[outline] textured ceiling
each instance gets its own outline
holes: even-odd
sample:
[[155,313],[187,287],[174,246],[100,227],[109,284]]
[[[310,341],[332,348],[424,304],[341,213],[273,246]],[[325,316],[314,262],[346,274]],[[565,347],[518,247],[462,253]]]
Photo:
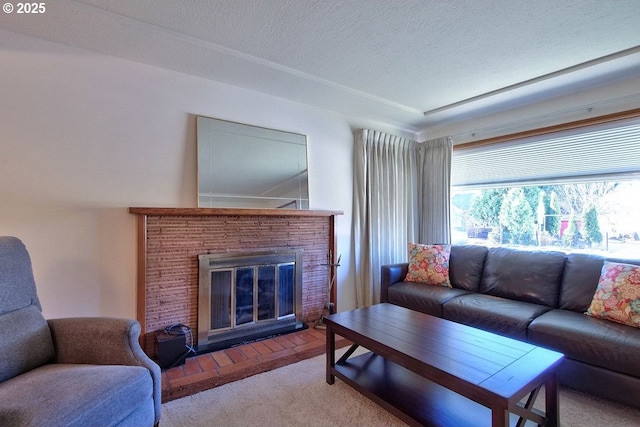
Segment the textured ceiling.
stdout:
[[[375,0],[59,0],[47,3],[47,13],[37,16],[0,15],[0,28],[194,75],[365,118],[380,120],[415,132],[435,124],[495,111],[600,84],[604,81],[640,75],[640,0],[619,0],[613,3],[600,0],[475,1]],[[480,96],[476,103],[463,101]],[[462,101],[462,105],[438,110]],[[426,117],[422,112],[437,110]]]

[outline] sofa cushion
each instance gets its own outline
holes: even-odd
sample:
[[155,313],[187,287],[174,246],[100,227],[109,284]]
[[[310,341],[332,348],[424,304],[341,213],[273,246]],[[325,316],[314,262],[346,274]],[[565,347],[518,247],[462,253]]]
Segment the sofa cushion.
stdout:
[[0,315],[0,330],[7,332],[0,335],[0,382],[7,380],[51,361],[54,357],[54,347],[49,327],[38,307],[34,305],[29,306]]
[[498,247],[489,249],[484,268],[479,292],[509,299],[544,305],[554,308],[558,305],[559,290],[563,272],[566,255],[560,252],[550,251],[532,251]]
[[396,283],[402,282],[406,276],[408,268],[408,263],[398,263],[394,264],[384,265],[381,267],[380,288],[380,302],[388,302],[388,289]]
[[603,265],[605,261],[616,262],[620,262],[639,265],[640,261],[617,258],[606,258],[596,255],[588,254],[572,253],[567,255],[560,291],[559,308],[570,310],[582,313],[587,310],[591,302],[599,281]]
[[590,304],[596,289],[604,260],[604,258],[596,255],[575,253],[572,253],[567,255],[560,291],[559,308],[570,310],[582,313],[586,311]]
[[148,369],[138,366],[113,366],[49,364],[31,371],[0,384],[0,425],[23,426],[115,426],[143,405],[147,407],[147,419],[153,419],[152,380]]
[[449,270],[449,274],[452,287],[463,289],[473,292],[478,291],[483,272],[483,270],[488,248],[484,246],[474,245],[455,245],[451,247]]
[[600,319],[592,318],[581,313],[565,310],[551,310],[534,319],[529,326],[527,341],[533,344],[546,347],[563,353],[569,358],[630,375],[640,376],[640,360],[638,356],[640,352],[640,329]]
[[451,287],[449,276],[449,271],[450,245],[424,245],[413,243],[408,243],[409,264],[405,281],[415,282],[440,286]]
[[607,262],[603,265],[597,288],[586,314],[590,316],[613,321],[635,327],[640,327],[640,266],[621,263]]
[[524,341],[527,335],[527,327],[533,319],[550,309],[545,306],[488,295],[470,293],[453,298],[446,302],[443,306],[443,317],[446,319]]
[[451,299],[469,292],[461,289],[435,286],[425,286],[424,284],[413,282],[399,282],[388,288],[388,302],[411,309],[435,316],[442,317],[442,305]]

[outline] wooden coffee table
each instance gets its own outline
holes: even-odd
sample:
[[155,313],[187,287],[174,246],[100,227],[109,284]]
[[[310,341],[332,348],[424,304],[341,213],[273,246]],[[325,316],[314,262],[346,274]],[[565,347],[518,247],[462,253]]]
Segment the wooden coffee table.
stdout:
[[[539,425],[554,427],[559,424],[559,409],[556,370],[564,356],[560,353],[387,303],[325,317],[327,347],[326,382],[332,384],[339,378],[410,425],[473,427],[485,426],[502,427],[513,425],[524,426],[528,419]],[[336,362],[336,334],[349,340],[355,344]],[[541,386],[545,387],[545,412],[532,408]],[[351,357],[359,345],[371,351]]]

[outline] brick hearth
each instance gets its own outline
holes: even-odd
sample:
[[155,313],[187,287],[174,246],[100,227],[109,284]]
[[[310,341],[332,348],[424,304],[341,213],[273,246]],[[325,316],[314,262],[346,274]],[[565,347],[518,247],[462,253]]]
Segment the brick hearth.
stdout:
[[[184,365],[169,369],[162,372],[162,401],[166,402],[274,369],[325,353],[326,343],[326,336],[323,330],[314,329],[312,324],[308,329],[240,346],[187,358]],[[337,336],[337,347],[342,347],[351,343]]]

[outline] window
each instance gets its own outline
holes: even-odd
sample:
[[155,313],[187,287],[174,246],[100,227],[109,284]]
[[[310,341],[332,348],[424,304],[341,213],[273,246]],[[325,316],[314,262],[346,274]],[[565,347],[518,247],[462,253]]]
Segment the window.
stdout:
[[452,242],[510,246],[534,246],[546,249],[595,252],[612,256],[640,258],[640,110],[635,117],[620,119],[618,114],[612,120],[602,120],[596,124],[590,123],[568,124],[558,131],[539,130],[522,135],[502,138],[501,142],[484,141],[455,148],[452,161]]

